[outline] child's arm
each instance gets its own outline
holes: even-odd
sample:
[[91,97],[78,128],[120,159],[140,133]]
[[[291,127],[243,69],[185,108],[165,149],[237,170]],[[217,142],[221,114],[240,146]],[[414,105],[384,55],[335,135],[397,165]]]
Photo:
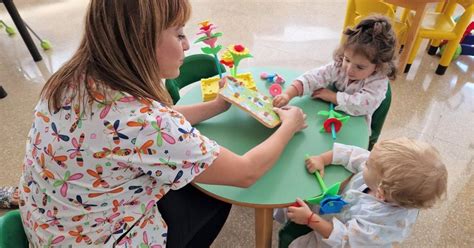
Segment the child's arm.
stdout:
[[401,243],[408,235],[411,227],[415,223],[418,209],[400,209],[384,208],[380,206],[372,207],[375,205],[370,202],[365,203],[359,202],[356,204],[360,205],[360,212],[344,223],[335,217],[330,221],[323,219],[317,214],[312,212],[307,204],[298,198],[297,202],[299,206],[292,206],[288,208],[288,218],[297,224],[306,225],[323,237],[322,242],[332,247],[392,247],[393,243]]
[[288,208],[288,214],[289,219],[295,223],[302,225],[306,225],[315,231],[321,234],[326,240],[330,236],[333,229],[333,224],[330,222],[321,218],[318,214],[312,212],[308,205],[303,201],[297,197],[296,201],[299,206],[292,206]]
[[303,88],[302,95],[312,95],[315,91],[319,89],[328,87],[332,83],[338,80],[338,76],[340,71],[340,67],[336,65],[336,62],[332,62],[325,65],[314,69],[307,72],[303,74],[296,79],[302,83]]
[[368,115],[373,113],[379,107],[381,103],[385,98],[386,93],[388,86],[388,80],[385,76],[384,78],[376,79],[370,82],[366,82],[363,88],[357,92],[353,94],[349,94],[344,92],[337,92],[336,96],[337,100],[337,105],[334,109],[346,112],[347,114],[359,116],[360,115]]
[[312,95],[316,90],[327,87],[331,83],[336,82],[339,70],[339,67],[337,67],[335,62],[333,62],[328,64],[314,69],[306,72],[294,80],[291,86],[286,89],[284,93],[281,94],[274,99],[273,103],[275,107],[280,107],[286,105],[290,100],[296,96],[307,95]]
[[333,147],[333,151],[332,164],[336,164],[343,165],[345,168],[353,173],[357,173],[363,170],[363,166],[368,159],[370,154],[370,152],[364,149],[354,146],[346,145],[338,143],[334,143]]
[[362,166],[369,156],[370,152],[364,149],[353,146],[345,145],[338,143],[334,143],[333,150],[328,151],[319,155],[309,157],[305,162],[307,169],[310,173],[314,173],[316,170],[320,172],[321,176],[324,176],[324,167],[331,164],[338,164],[342,165],[347,169],[353,173],[356,173],[362,170]]
[[273,106],[278,107],[282,107],[288,104],[291,99],[297,96],[301,95],[302,88],[302,82],[297,80],[295,80],[283,93],[275,97],[273,101]]
[[319,155],[309,157],[306,161],[305,161],[308,172],[313,173],[317,172],[318,170],[322,178],[324,175],[324,167],[331,164],[332,162],[333,155],[333,151],[331,150],[326,152]]

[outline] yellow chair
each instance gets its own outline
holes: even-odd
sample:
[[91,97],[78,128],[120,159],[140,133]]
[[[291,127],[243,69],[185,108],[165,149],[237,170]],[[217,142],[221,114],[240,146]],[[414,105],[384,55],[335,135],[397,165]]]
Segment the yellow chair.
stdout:
[[382,1],[366,0],[349,0],[347,4],[345,20],[344,21],[344,30],[348,27],[352,27],[359,23],[363,18],[372,14],[380,14],[386,16],[392,20],[392,24],[395,32],[397,36],[399,45],[403,45],[405,41],[408,28],[409,16],[409,11],[405,9],[400,20],[396,18],[394,6],[386,3]]
[[[452,59],[455,52],[463,36],[465,30],[469,24],[474,11],[474,0],[448,0],[442,8],[442,12],[430,12],[426,13],[414,44],[409,56],[407,64],[405,68],[405,74],[409,71],[412,64],[417,54],[417,51],[423,39],[431,39],[431,47],[428,52],[431,54],[435,54],[442,39],[447,41],[446,47],[441,58],[437,69],[436,70],[436,74],[443,75]],[[464,8],[463,14],[458,18],[456,23],[454,20],[453,14],[457,6],[460,6]]]

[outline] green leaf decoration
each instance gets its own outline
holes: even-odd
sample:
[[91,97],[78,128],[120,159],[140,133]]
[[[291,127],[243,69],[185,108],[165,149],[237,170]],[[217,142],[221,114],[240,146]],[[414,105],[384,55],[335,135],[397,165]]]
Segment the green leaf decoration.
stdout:
[[221,37],[223,34],[220,32],[218,32],[211,35],[212,38]]
[[203,36],[199,38],[194,42],[195,44],[203,41],[209,38],[210,37],[204,36]]
[[221,50],[222,46],[220,45],[217,46],[213,48],[209,47],[203,47],[200,49],[204,52],[202,53],[209,54],[216,54]]

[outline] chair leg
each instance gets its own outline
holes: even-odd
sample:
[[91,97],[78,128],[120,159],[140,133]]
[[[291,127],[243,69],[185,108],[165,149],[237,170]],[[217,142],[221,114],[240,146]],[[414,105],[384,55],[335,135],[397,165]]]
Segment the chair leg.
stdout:
[[418,36],[415,41],[413,45],[412,49],[410,52],[406,67],[405,68],[404,73],[408,73],[415,58],[417,54],[417,52],[421,44],[421,42],[423,39],[423,38]]
[[35,62],[43,60],[38,50],[26,28],[24,23],[15,6],[12,0],[2,0],[5,6],[20,34]]
[[436,74],[440,75],[444,75],[445,72],[448,66],[452,60],[454,54],[457,48],[462,37],[460,37],[454,40],[450,40],[446,45],[446,47],[440,60],[438,67],[436,71]]
[[428,50],[428,54],[431,55],[436,55],[436,54],[441,43],[441,40],[431,40],[430,45]]
[[7,93],[1,85],[0,87],[0,99],[5,98],[7,95]]

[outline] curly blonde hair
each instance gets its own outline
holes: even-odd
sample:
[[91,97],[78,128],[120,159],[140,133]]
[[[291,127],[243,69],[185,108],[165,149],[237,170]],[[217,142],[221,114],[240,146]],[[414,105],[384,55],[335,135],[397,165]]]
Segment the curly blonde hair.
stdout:
[[433,147],[427,143],[406,138],[396,138],[398,139],[386,140],[377,143],[374,148],[371,155],[373,155],[372,162],[379,177],[379,186],[386,198],[401,206],[411,208],[430,208],[440,199],[446,195],[447,187],[447,170],[441,159],[439,152]]

